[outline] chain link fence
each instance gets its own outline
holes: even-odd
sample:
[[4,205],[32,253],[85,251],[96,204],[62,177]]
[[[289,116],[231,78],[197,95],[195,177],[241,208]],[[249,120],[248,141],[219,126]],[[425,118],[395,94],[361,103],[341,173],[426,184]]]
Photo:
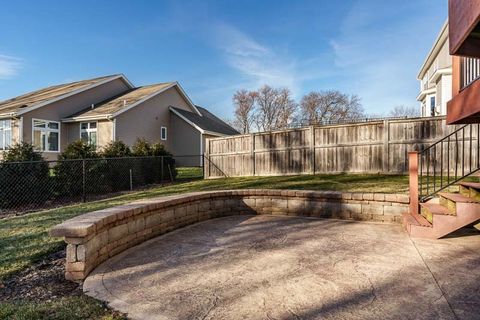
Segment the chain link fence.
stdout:
[[24,162],[6,162],[0,163],[0,216],[17,214],[81,202],[87,202],[109,197],[122,193],[175,182],[203,178],[203,156],[189,156],[130,157],[120,158],[106,158],[48,161]]

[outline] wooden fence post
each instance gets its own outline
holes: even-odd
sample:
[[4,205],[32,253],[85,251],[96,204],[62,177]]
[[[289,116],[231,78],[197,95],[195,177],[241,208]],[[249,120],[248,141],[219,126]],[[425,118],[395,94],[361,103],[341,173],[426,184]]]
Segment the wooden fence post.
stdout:
[[410,212],[412,215],[419,214],[419,187],[418,189],[419,184],[418,164],[419,163],[418,158],[419,153],[417,151],[413,151],[408,153],[409,167],[409,185],[410,207]]
[[255,135],[253,132],[250,136],[250,152],[251,162],[252,172],[252,176],[255,176],[256,172],[256,170],[255,165],[256,167],[255,158]]
[[310,144],[309,146],[310,154],[311,172],[314,176],[315,172],[315,128],[312,124],[312,126],[310,126]]
[[203,158],[204,175],[204,179],[206,179],[210,177],[210,156],[209,158],[210,150],[210,141],[207,137],[207,139],[205,139],[205,148]]
[[383,138],[383,152],[382,167],[383,173],[387,173],[390,171],[389,164],[389,144],[390,134],[389,121],[388,119],[384,119]]

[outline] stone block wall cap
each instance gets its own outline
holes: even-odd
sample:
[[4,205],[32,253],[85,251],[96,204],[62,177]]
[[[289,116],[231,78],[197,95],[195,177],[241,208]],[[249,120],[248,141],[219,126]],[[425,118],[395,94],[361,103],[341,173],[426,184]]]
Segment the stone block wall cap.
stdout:
[[65,221],[66,222],[53,227],[49,232],[50,236],[55,237],[62,237],[81,238],[86,237],[91,234],[95,232],[96,228],[95,224],[90,222]]

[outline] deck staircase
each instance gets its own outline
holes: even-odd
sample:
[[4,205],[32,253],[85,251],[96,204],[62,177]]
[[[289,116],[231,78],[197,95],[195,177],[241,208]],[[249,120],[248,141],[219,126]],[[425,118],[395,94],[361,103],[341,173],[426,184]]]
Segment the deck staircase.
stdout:
[[[437,239],[447,235],[463,227],[475,224],[480,221],[480,183],[464,181],[467,178],[480,170],[480,124],[470,124],[462,127],[419,153],[413,152],[409,154],[410,178],[410,212],[403,214],[403,225],[411,237]],[[480,229],[480,224],[475,227]]]

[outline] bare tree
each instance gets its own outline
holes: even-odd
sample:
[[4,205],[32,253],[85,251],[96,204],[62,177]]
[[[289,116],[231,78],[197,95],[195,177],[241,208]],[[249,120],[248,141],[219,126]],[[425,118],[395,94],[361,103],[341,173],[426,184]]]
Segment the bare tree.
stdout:
[[257,127],[260,131],[270,131],[285,128],[292,122],[296,108],[296,104],[292,98],[290,90],[286,88],[276,89],[266,85],[258,89],[256,96],[256,104],[257,106],[255,114],[255,120]]
[[235,119],[232,125],[242,133],[249,133],[251,130],[252,123],[254,119],[254,111],[256,96],[256,92],[252,92],[245,90],[240,90],[235,93],[233,97],[233,101],[235,109]]
[[278,109],[278,113],[276,119],[275,125],[275,129],[279,129],[286,128],[292,123],[297,107],[297,103],[292,99],[290,90],[286,88],[276,89],[277,96],[276,99],[276,108]]
[[364,112],[359,97],[355,95],[349,96],[333,89],[328,91],[311,92],[303,97],[300,104],[303,121],[307,122],[310,124],[316,124],[324,122],[345,120],[346,119],[356,119],[364,116]]
[[389,114],[390,117],[416,117],[420,116],[420,113],[418,109],[413,107],[407,107],[403,105],[398,105],[391,110]]
[[320,117],[319,110],[322,98],[320,92],[311,92],[306,95],[302,97],[300,104],[301,116],[301,120],[308,122],[310,124],[315,124],[320,122]]

